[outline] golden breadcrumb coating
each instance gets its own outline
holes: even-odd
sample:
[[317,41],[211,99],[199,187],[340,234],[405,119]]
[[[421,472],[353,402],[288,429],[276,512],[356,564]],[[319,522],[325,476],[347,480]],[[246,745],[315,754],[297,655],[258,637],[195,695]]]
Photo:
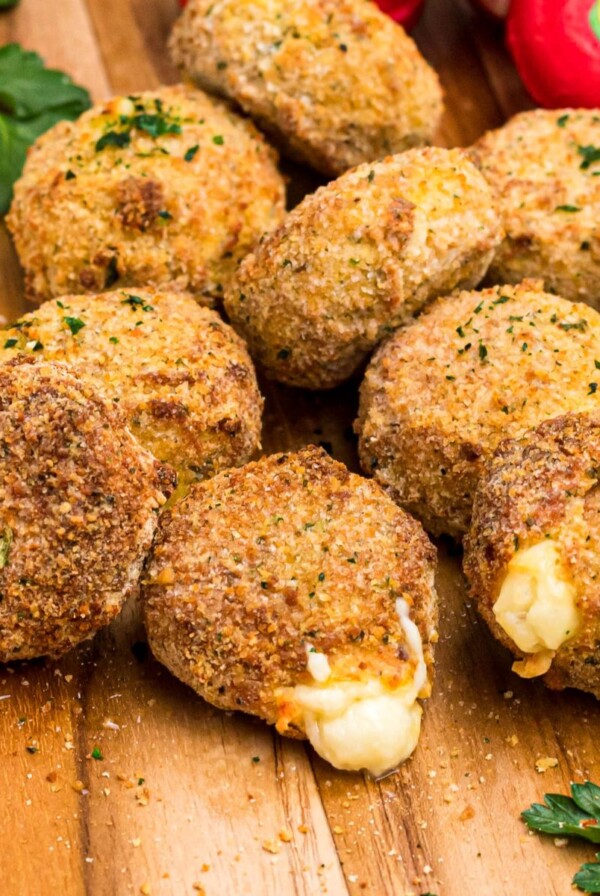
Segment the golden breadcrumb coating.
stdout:
[[544,680],[549,686],[558,689],[570,686],[589,691],[600,698],[600,498],[600,413],[570,414],[545,422],[518,439],[503,441],[486,468],[476,493],[471,530],[465,541],[465,568],[472,596],[494,635],[518,657],[525,656],[496,621],[493,609],[510,562],[519,551],[549,539],[557,545],[568,581],[575,589],[575,602],[583,620],[579,631],[556,651]]
[[0,333],[0,363],[26,351],[53,361],[67,361],[81,377],[119,405],[135,437],[160,460],[168,463],[178,471],[181,492],[192,480],[207,477],[228,466],[244,464],[260,446],[262,398],[258,390],[252,362],[240,337],[211,310],[200,306],[189,295],[151,290],[119,291],[90,296],[67,296],[47,302]]
[[328,176],[335,176],[355,165],[431,141],[442,111],[442,98],[438,78],[403,29],[380,11],[375,3],[358,0],[213,0],[190,0],[175,26],[170,43],[172,57],[181,70],[207,90],[231,98],[273,136],[290,156],[308,163]]
[[114,285],[119,287],[162,286],[189,291],[203,304],[214,304],[241,259],[264,232],[280,223],[284,214],[284,183],[276,167],[276,156],[252,125],[217,101],[194,89],[175,86],[127,97],[116,97],[93,107],[74,122],[61,122],[37,140],[31,149],[21,178],[15,185],[13,202],[7,220],[25,273],[27,297],[37,303],[62,294],[100,292]]
[[137,592],[142,566],[156,526],[157,512],[174,485],[174,475],[139,446],[128,431],[120,414],[63,364],[19,359],[0,367],[0,662],[63,653],[110,622],[130,595]]
[[420,309],[427,301],[458,286],[473,287],[481,280],[502,234],[488,185],[461,149],[427,148],[408,152],[356,168],[308,197],[290,213],[282,226],[264,239],[243,262],[225,297],[225,306],[234,326],[247,339],[251,353],[271,376],[284,383],[316,389],[331,388],[350,376],[385,335]]
[[[375,483],[351,473],[319,448],[309,447],[296,453],[272,455],[194,486],[186,499],[161,516],[160,529],[147,570],[148,584],[144,586],[145,617],[152,651],[171,671],[210,702],[226,710],[243,710],[260,716],[290,737],[306,736],[294,700],[294,686],[311,683],[306,650],[327,656],[332,682],[364,682],[375,678],[390,691],[401,688],[414,673],[415,662],[395,606],[398,599],[405,601],[419,630],[430,678],[437,617],[433,584],[435,551],[419,525],[396,506]],[[425,668],[421,697],[430,692]]]
[[516,283],[525,277],[543,278],[546,289],[574,301],[584,301],[600,308],[600,176],[600,114],[599,110],[573,109],[548,110],[537,109],[516,115],[502,128],[486,133],[472,148],[471,155],[496,193],[506,235],[490,267],[489,281]]
[[440,299],[415,322],[394,334],[375,354],[362,383],[359,416],[356,424],[362,468],[373,473],[399,503],[418,517],[431,532],[461,537],[469,526],[474,490],[485,463],[503,438],[516,437],[544,420],[569,411],[584,411],[599,408],[600,315],[592,309],[543,292],[540,282],[526,280],[523,284],[462,293]]

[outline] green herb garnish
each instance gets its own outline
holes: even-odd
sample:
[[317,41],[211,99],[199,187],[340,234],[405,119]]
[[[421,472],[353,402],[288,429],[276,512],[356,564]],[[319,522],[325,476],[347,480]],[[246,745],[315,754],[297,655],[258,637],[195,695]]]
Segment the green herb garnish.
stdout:
[[197,144],[187,150],[184,155],[184,161],[188,162],[192,161],[199,149],[199,145]]
[[585,146],[578,146],[577,149],[578,154],[582,156],[583,160],[580,165],[580,169],[587,170],[593,163],[600,161],[600,148],[592,145],[587,145]]
[[74,336],[83,328],[86,326],[85,322],[78,318],[67,316],[62,319],[67,325],[71,332]]
[[12,186],[21,174],[28,148],[37,138],[60,120],[76,118],[91,105],[88,91],[78,86],[63,72],[45,68],[43,61],[37,53],[23,50],[18,44],[13,43],[0,47],[0,215],[7,211],[12,197]]
[[560,205],[555,207],[555,211],[560,212],[573,213],[581,211],[581,207],[565,204],[567,205]]
[[[522,818],[530,829],[556,836],[581,838],[594,843],[600,843],[600,787],[586,780],[583,784],[571,783],[571,797],[558,794],[544,794],[544,804],[535,803],[528,809],[521,813]],[[600,862],[585,863],[573,878],[573,884],[586,893],[600,893]],[[600,860],[600,852],[595,857]]]
[[103,760],[103,755],[99,747],[94,747],[94,748],[91,753],[91,757],[95,760],[99,760],[97,761]]
[[104,134],[95,144],[95,151],[99,152],[108,147],[115,146],[113,147],[123,148],[129,145],[131,140],[130,134],[127,131],[119,132],[111,130]]
[[214,135],[212,139],[213,143],[220,146],[224,145],[224,139],[222,135]]
[[575,875],[573,879],[573,884],[586,893],[600,893],[600,853],[596,853],[596,859],[599,861],[583,864],[580,870]]

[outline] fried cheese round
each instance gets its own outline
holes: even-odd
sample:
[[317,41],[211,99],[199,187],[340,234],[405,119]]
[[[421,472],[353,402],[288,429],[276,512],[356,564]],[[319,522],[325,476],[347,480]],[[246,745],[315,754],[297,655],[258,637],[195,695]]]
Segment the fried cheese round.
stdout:
[[435,297],[458,287],[475,287],[483,277],[502,235],[490,188],[463,151],[425,147],[356,168],[304,199],[289,215],[282,226],[262,240],[254,252],[245,259],[225,296],[225,307],[234,327],[247,339],[251,353],[270,376],[286,384],[314,389],[332,388],[353,374],[381,339]]
[[419,524],[398,508],[374,482],[351,473],[321,450],[310,446],[296,453],[274,455],[193,486],[187,498],[161,516],[160,529],[148,567],[143,598],[149,642],[157,658],[208,701],[225,710],[240,710],[260,716],[288,736],[309,739],[319,754],[338,768],[368,768],[375,776],[393,769],[413,752],[419,737],[421,710],[417,698],[428,696],[437,614],[434,587],[435,552]]
[[574,109],[550,110],[536,109],[518,114],[502,127],[483,136],[471,150],[472,157],[495,191],[506,235],[490,267],[489,281],[516,283],[525,277],[543,278],[546,289],[574,301],[584,301],[600,309],[600,110]]
[[239,261],[266,231],[280,223],[284,214],[284,182],[276,167],[275,154],[252,125],[223,104],[197,90],[176,86],[125,97],[116,97],[93,107],[74,122],[61,122],[37,140],[30,151],[21,179],[17,182],[7,222],[25,272],[27,297],[36,303],[64,294],[101,292],[111,287],[164,286],[191,292],[200,303],[214,305]]
[[137,592],[143,563],[152,541],[159,511],[174,483],[174,474],[141,448],[128,431],[120,414],[71,371],[68,365],[28,359],[19,359],[0,367],[0,663],[46,655],[59,656],[109,623],[118,613],[126,599]]
[[576,687],[600,697],[600,418],[600,411],[587,414],[569,414],[547,421],[521,437],[503,442],[495,453],[480,480],[475,498],[471,529],[465,541],[464,566],[473,598],[495,637],[516,655],[513,670],[526,679],[541,675],[551,688]]
[[361,462],[405,509],[415,514],[430,532],[461,538],[468,529],[475,489],[485,463],[503,438],[516,437],[546,419],[571,411],[588,411],[600,407],[600,315],[587,305],[573,303],[542,291],[541,282],[526,281],[521,284],[462,293],[440,299],[414,323],[398,331],[376,353],[363,380],[357,429]]
[[136,438],[160,460],[168,463],[178,472],[180,492],[194,480],[208,477],[228,466],[244,464],[260,446],[262,401],[251,360],[241,339],[213,310],[199,306],[190,295],[158,290],[118,291],[95,295],[67,296],[49,301],[0,332],[0,364],[18,354],[43,355],[47,360],[68,362],[76,372],[109,399],[118,404]]
[[204,89],[232,99],[281,145],[286,153],[333,177],[356,165],[430,142],[442,112],[442,94],[437,76],[402,28],[381,12],[375,4],[364,0],[263,0],[190,0],[175,26],[170,43],[172,57],[183,73],[198,82]]

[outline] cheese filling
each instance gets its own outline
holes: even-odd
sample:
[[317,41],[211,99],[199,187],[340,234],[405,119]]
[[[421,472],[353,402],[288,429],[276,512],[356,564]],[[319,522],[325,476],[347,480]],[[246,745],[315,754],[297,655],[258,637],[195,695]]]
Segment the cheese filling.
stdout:
[[375,776],[380,776],[394,769],[413,753],[419,738],[422,709],[416,699],[427,684],[427,672],[419,630],[409,615],[409,606],[400,598],[396,604],[408,648],[415,665],[413,678],[396,690],[389,690],[378,677],[363,681],[339,681],[328,683],[331,673],[327,657],[310,646],[307,647],[307,668],[318,685],[296,685],[293,696],[294,702],[302,710],[304,729],[312,745],[319,754],[337,768],[348,770],[366,769]]
[[541,671],[533,674],[543,674],[549,667],[554,652],[575,635],[581,626],[581,617],[576,604],[576,588],[569,582],[561,561],[558,544],[554,541],[547,540],[531,547],[518,551],[511,560],[497,600],[492,609],[497,621],[522,652],[530,654],[548,653],[549,662],[538,664]]

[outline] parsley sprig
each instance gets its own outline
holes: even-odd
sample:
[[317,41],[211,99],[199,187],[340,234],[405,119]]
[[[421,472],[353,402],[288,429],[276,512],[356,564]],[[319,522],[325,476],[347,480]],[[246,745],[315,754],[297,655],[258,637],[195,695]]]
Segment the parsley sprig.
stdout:
[[62,119],[75,119],[90,106],[90,97],[86,90],[78,86],[63,72],[45,68],[43,61],[37,53],[25,51],[16,43],[0,46],[0,215],[7,211],[12,195],[12,185],[20,175],[24,164],[27,150],[37,137]]
[[[586,780],[583,784],[571,783],[571,797],[558,794],[544,794],[544,804],[535,803],[528,809],[522,812],[521,816],[530,829],[544,833],[565,837],[578,837],[594,843],[600,843],[600,787]],[[574,877],[573,884],[586,893],[600,893],[600,862],[585,863]],[[600,860],[600,852],[595,857]]]

